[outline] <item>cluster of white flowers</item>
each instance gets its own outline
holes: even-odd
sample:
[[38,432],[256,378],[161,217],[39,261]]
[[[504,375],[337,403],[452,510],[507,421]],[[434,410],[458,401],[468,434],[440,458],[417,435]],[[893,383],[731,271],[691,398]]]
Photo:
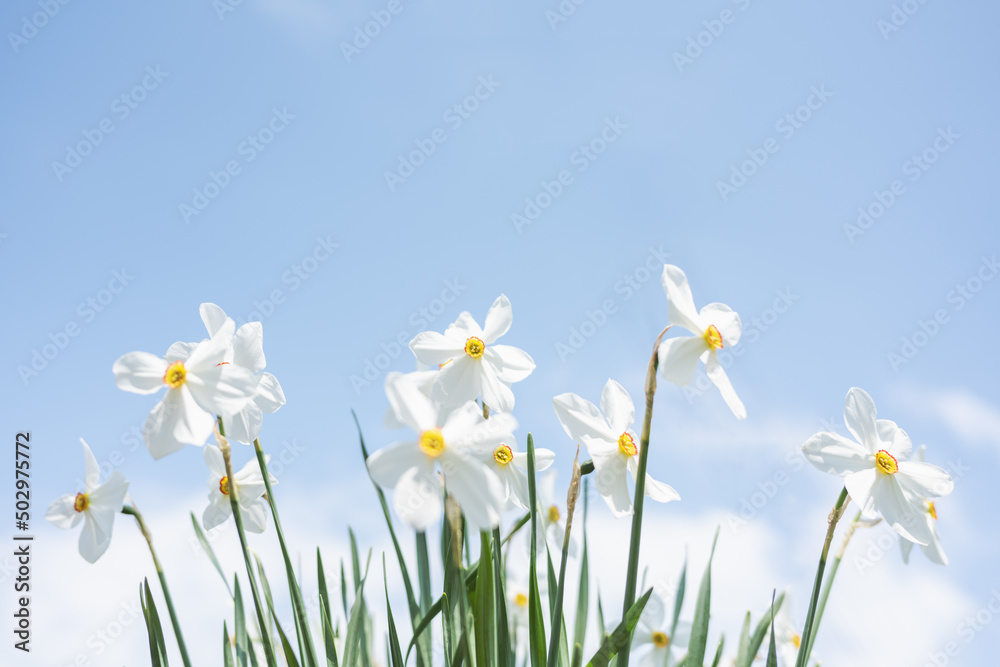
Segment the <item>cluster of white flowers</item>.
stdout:
[[[228,428],[227,439],[249,444],[258,438],[265,413],[273,413],[286,402],[279,381],[265,370],[262,324],[253,321],[236,329],[234,321],[212,302],[200,305],[200,314],[209,337],[197,343],[175,342],[162,357],[147,352],[133,352],[123,355],[112,366],[118,388],[134,393],[150,395],[166,388],[164,396],[148,415],[142,430],[145,443],[154,459],[159,459],[188,445],[203,446],[215,430],[217,416]],[[56,499],[48,509],[47,519],[61,528],[72,528],[85,518],[85,526],[80,538],[80,553],[92,563],[108,549],[115,515],[122,511],[127,483],[119,470],[99,486],[99,467],[85,442],[86,491]],[[262,532],[266,525],[265,484],[256,460],[250,462],[229,480],[221,452],[216,446],[206,446],[204,459],[210,471],[208,504],[202,516],[206,530],[222,524],[232,513],[229,492],[235,486],[248,531]]]

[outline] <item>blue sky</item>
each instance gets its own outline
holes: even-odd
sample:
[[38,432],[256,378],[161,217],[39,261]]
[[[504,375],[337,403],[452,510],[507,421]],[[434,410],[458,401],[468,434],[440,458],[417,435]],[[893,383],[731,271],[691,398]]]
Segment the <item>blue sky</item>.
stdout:
[[[551,410],[551,396],[571,390],[596,402],[607,377],[618,379],[638,399],[653,340],[667,319],[659,272],[665,260],[686,270],[698,305],[722,300],[743,316],[744,340],[728,371],[750,414],[737,423],[714,389],[694,394],[660,382],[649,467],[685,499],[648,515],[666,541],[662,563],[704,551],[713,529],[780,470],[791,477],[743,530],[729,534],[732,552],[754,549],[770,579],[730,602],[734,614],[764,607],[771,586],[794,588],[802,617],[825,512],[839,490],[836,480],[790,463],[798,445],[818,429],[843,429],[841,411],[847,388],[859,385],[939,463],[960,474],[954,495],[938,503],[949,568],[930,566],[918,552],[906,567],[894,551],[878,565],[898,593],[927,585],[952,602],[904,598],[922,612],[896,660],[859,641],[850,606],[876,603],[835,597],[819,650],[831,659],[923,664],[998,587],[994,480],[1000,451],[1000,401],[991,333],[998,327],[997,232],[993,196],[1000,135],[995,124],[998,7],[984,2],[796,4],[747,0],[690,5],[586,1],[557,23],[555,1],[525,5],[400,2],[390,20],[357,54],[344,49],[390,2],[335,7],[315,0],[246,0],[222,14],[208,1],[169,5],[53,3],[44,21],[42,3],[17,1],[0,9],[3,33],[5,217],[0,222],[6,354],[0,391],[7,433],[32,430],[34,526],[43,560],[35,575],[56,592],[75,571],[111,586],[117,563],[134,556],[137,577],[151,570],[133,535],[94,567],[78,562],[74,539],[41,520],[48,500],[74,489],[82,470],[78,438],[85,437],[101,461],[118,461],[138,502],[178,531],[164,543],[187,540],[186,511],[201,511],[205,468],[195,447],[154,463],[132,434],[154,402],[116,390],[110,368],[117,356],[136,349],[162,353],[173,341],[201,338],[198,304],[212,300],[237,319],[263,318],[268,369],[282,381],[289,403],[264,423],[265,448],[302,450],[281,480],[290,504],[329,491],[321,526],[291,519],[307,555],[315,542],[336,551],[350,522],[373,544],[385,540],[376,508],[341,503],[353,488],[367,494],[349,411],[355,408],[373,447],[396,437],[381,427],[384,371],[413,369],[404,343],[425,328],[441,331],[464,309],[480,320],[498,293],[510,297],[516,318],[508,341],[530,352],[539,367],[516,388],[518,421],[567,466],[573,452]],[[996,627],[987,626],[947,664],[975,665],[1000,648]],[[40,591],[37,641],[55,638]],[[143,655],[137,641],[114,646],[124,660]],[[888,614],[903,605],[865,586]],[[49,648],[47,660],[72,662],[73,650]],[[114,583],[130,596],[136,579]]]

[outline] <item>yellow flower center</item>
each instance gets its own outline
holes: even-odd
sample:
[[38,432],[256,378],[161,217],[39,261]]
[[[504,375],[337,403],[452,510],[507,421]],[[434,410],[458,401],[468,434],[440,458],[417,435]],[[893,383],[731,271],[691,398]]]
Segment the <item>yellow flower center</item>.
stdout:
[[220,480],[219,484],[219,488],[220,492],[224,495],[229,495],[229,482],[227,476],[223,476]]
[[625,432],[618,438],[618,444],[621,452],[627,456],[631,457],[637,454],[638,450],[632,437],[629,433]]
[[792,642],[794,645],[796,649],[800,648],[801,640],[801,636],[798,634],[793,634],[792,637]]
[[523,593],[517,593],[514,600],[516,605],[523,608],[528,606],[528,597]]
[[560,512],[558,506],[553,505],[548,508],[547,516],[550,522],[555,523],[559,521],[560,517]]
[[163,382],[172,388],[177,388],[184,384],[186,380],[186,370],[182,361],[176,361],[169,365],[163,377]]
[[419,448],[428,456],[432,458],[437,458],[442,454],[445,448],[445,442],[440,429],[435,428],[424,431],[421,435],[419,441]]
[[935,505],[933,501],[928,501],[928,512],[934,520],[937,520],[938,518]]
[[486,347],[484,342],[479,337],[469,337],[465,345],[465,352],[471,357],[475,359],[482,357]]
[[651,638],[655,647],[660,648],[665,648],[669,645],[670,641],[668,637],[665,633],[658,631],[654,631]]
[[722,337],[715,325],[710,325],[706,331],[705,330],[704,339],[711,349],[722,349],[724,346]]
[[88,508],[90,503],[88,494],[82,493],[78,493],[75,499],[74,504],[74,510],[79,513],[84,511]]
[[881,472],[885,474],[895,474],[898,470],[898,464],[896,458],[894,457],[885,450],[879,450],[875,456],[876,468]]
[[494,450],[494,457],[497,463],[505,466],[512,460],[513,456],[511,448],[504,444],[502,444]]

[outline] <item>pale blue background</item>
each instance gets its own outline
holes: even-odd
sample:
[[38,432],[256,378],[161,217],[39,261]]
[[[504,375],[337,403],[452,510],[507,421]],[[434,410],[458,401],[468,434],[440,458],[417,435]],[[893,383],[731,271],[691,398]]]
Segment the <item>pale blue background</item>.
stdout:
[[[892,2],[585,3],[553,30],[546,17],[556,0],[525,5],[411,2],[349,63],[338,47],[385,2],[338,6],[311,0],[247,0],[220,18],[208,0],[170,4],[70,3],[15,52],[7,35],[2,52],[4,217],[0,223],[4,310],[3,432],[33,431],[35,530],[41,545],[73,542],[41,519],[48,500],[71,490],[82,470],[77,437],[84,436],[102,461],[118,449],[138,503],[167,506],[171,494],[200,497],[204,483],[200,453],[194,447],[156,463],[128,437],[154,403],[116,390],[110,368],[120,354],[202,337],[198,303],[212,300],[241,320],[278,289],[284,300],[265,321],[267,366],[282,382],[289,404],[264,424],[265,448],[295,438],[308,457],[282,480],[284,495],[321,495],[324,489],[365,483],[349,409],[356,409],[373,447],[395,437],[381,428],[384,372],[359,392],[350,383],[380,352],[422,330],[409,318],[455,280],[465,287],[428,328],[441,330],[466,308],[479,320],[501,291],[514,303],[514,327],[504,340],[533,354],[539,369],[515,389],[521,427],[560,455],[564,479],[572,450],[549,406],[552,395],[572,390],[596,402],[609,375],[638,396],[652,341],[667,321],[658,268],[631,293],[618,282],[644,265],[652,247],[688,272],[698,305],[721,300],[741,313],[747,330],[784,289],[797,297],[790,309],[745,345],[729,373],[751,416],[737,424],[714,389],[687,401],[680,389],[661,384],[650,469],[685,498],[649,515],[669,530],[671,517],[732,512],[777,470],[791,470],[785,455],[840,411],[847,388],[859,385],[937,461],[969,467],[939,511],[950,568],[935,568],[917,552],[909,567],[944,582],[971,604],[941,618],[927,599],[928,638],[915,655],[937,650],[998,585],[996,512],[1000,405],[995,344],[1000,281],[989,282],[959,311],[948,294],[1000,250],[995,201],[1000,135],[996,125],[999,9],[988,2],[927,2],[886,40],[876,23],[892,14]],[[803,609],[823,526],[799,526],[803,506],[826,511],[840,486],[810,467],[797,472],[755,519],[798,547],[757,596],[733,605],[760,610],[771,586],[792,585]],[[781,148],[724,203],[715,184],[771,136]],[[232,159],[243,169],[202,213],[186,223],[177,209]],[[907,188],[877,223],[851,243],[843,228],[896,178]],[[575,179],[533,224],[518,232],[510,218],[565,168]],[[349,521],[371,540],[384,538],[377,514],[359,504],[338,508],[318,530],[342,536]],[[448,138],[392,193],[383,175],[437,127]],[[910,362],[894,370],[887,357],[940,308],[950,318]],[[106,117],[115,129],[61,182],[51,166]],[[960,137],[916,183],[903,174],[903,164],[949,126]],[[671,56],[727,8],[735,19],[680,73]],[[38,376],[24,383],[18,373],[55,333],[75,321],[81,329]],[[557,347],[609,298],[616,310],[579,351],[561,360]],[[237,147],[269,122],[275,107],[295,117],[251,163]],[[628,128],[582,173],[570,159],[616,117]],[[135,279],[90,323],[78,306],[123,269]],[[168,76],[123,120],[112,102],[141,82],[147,67],[160,68]],[[807,100],[814,85],[833,94],[790,139],[774,125]],[[442,114],[476,90],[480,76],[501,84],[457,129]],[[948,664],[982,665],[1000,648],[992,625]],[[318,237],[340,245],[304,282],[290,272],[317,248]],[[17,31],[39,5],[19,0],[0,9],[2,32]],[[830,633],[819,640],[824,655],[851,656],[851,637]],[[59,632],[38,622],[36,642],[51,644]],[[412,356],[403,349],[390,369],[412,370]],[[305,554],[323,538],[300,533]],[[711,528],[675,541],[707,542]],[[59,582],[57,567],[35,575]],[[905,568],[892,547],[891,570]]]

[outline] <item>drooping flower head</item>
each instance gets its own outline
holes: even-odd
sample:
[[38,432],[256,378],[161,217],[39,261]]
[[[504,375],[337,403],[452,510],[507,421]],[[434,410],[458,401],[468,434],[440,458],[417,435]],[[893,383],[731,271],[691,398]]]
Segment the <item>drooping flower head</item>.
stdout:
[[679,267],[665,264],[662,279],[668,302],[669,325],[682,327],[692,332],[694,336],[675,337],[664,339],[659,348],[659,369],[665,379],[681,386],[689,384],[693,379],[699,359],[703,361],[708,378],[718,387],[723,398],[738,419],[744,419],[747,413],[718,358],[718,351],[737,344],[741,335],[741,322],[739,316],[727,305],[720,303],[709,303],[698,312],[694,304],[692,293],[685,274]]
[[[265,531],[267,516],[266,510],[267,504],[263,497],[266,491],[266,487],[257,459],[252,459],[230,480],[227,475],[224,458],[220,449],[213,445],[205,445],[204,450],[205,463],[211,472],[208,479],[209,495],[209,504],[203,512],[203,525],[206,530],[210,530],[226,521],[232,514],[231,496],[234,487],[246,530],[256,533],[261,533]],[[270,475],[271,486],[277,484],[277,479]],[[270,457],[266,456],[264,461],[269,462]]]
[[[631,428],[635,418],[635,410],[631,397],[619,383],[609,378],[602,393],[601,409],[576,394],[571,393],[561,394],[552,400],[558,418],[568,436],[586,446],[595,466],[595,486],[616,517],[632,514],[632,498],[628,487],[626,469],[634,480],[638,473],[639,438]],[[654,479],[647,473],[645,481],[645,494],[657,502],[667,502],[681,498],[673,488]]]
[[182,448],[186,444],[202,446],[214,430],[214,414],[231,415],[239,412],[256,395],[258,380],[251,371],[227,361],[235,329],[235,323],[228,318],[212,337],[192,346],[185,359],[161,357],[145,352],[131,352],[120,357],[113,366],[117,386],[126,391],[141,394],[152,394],[166,388],[164,398],[154,407],[143,426],[143,437],[153,457],[158,459]]
[[417,433],[417,439],[393,444],[371,454],[366,462],[372,478],[383,488],[394,489],[393,505],[397,513],[418,531],[426,530],[441,518],[443,507],[441,485],[436,472],[440,468],[448,493],[456,499],[472,530],[489,530],[498,525],[505,498],[504,484],[493,470],[482,460],[482,454],[495,449],[510,438],[517,425],[513,416],[495,413],[486,421],[476,403],[469,401],[450,413],[443,423],[438,422],[440,411],[412,380],[400,373],[389,373],[386,382],[386,392],[397,419]]
[[83,521],[84,526],[79,539],[79,550],[82,557],[93,564],[109,548],[116,514],[121,512],[129,484],[122,473],[116,470],[105,482],[99,484],[100,468],[87,443],[81,437],[85,460],[85,487],[83,492],[64,495],[51,503],[46,513],[46,519],[61,529],[71,529]]
[[820,432],[808,439],[802,446],[805,456],[818,470],[842,477],[849,493],[865,513],[878,512],[897,533],[910,541],[923,545],[930,544],[935,537],[925,516],[927,510],[925,499],[948,495],[953,489],[953,481],[945,470],[922,461],[910,460],[912,445],[910,437],[891,420],[876,419],[876,409],[873,401],[867,393],[856,387],[850,389],[845,400],[844,417],[847,427],[858,441],[853,441],[836,433]]
[[418,361],[432,367],[441,367],[434,381],[431,396],[445,406],[457,406],[480,397],[493,411],[510,412],[514,405],[514,396],[510,385],[526,378],[536,366],[530,355],[520,349],[495,342],[508,331],[512,322],[512,307],[506,296],[500,295],[488,310],[484,327],[480,327],[470,313],[464,311],[442,334],[435,332],[421,332],[409,344]]
[[[223,364],[230,364],[247,370],[254,374],[256,389],[252,399],[244,404],[241,409],[231,414],[222,413],[227,439],[247,444],[253,442],[259,435],[263,420],[263,414],[276,412],[286,401],[279,382],[271,373],[263,372],[266,364],[263,348],[263,328],[261,322],[248,322],[241,326],[231,338],[230,344],[223,357]],[[222,309],[214,303],[202,303],[199,311],[210,338],[222,331],[230,320]],[[199,344],[193,343],[176,342],[168,350],[165,358],[183,361],[189,358]]]

